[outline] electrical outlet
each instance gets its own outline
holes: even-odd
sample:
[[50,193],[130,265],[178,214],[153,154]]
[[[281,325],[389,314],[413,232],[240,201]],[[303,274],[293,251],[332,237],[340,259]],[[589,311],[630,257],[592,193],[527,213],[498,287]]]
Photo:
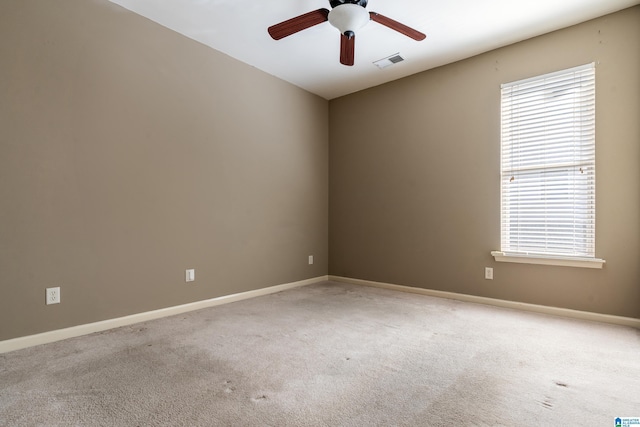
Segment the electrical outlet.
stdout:
[[48,305],[53,304],[57,304],[61,302],[60,291],[60,287],[54,287],[52,288],[46,288],[46,304]]
[[308,264],[311,265],[314,263],[314,259],[313,255],[309,255],[308,260]]
[[195,269],[187,269],[185,272],[185,276],[186,282],[191,282],[195,281]]
[[485,279],[492,280],[493,280],[493,268],[489,267],[485,267]]

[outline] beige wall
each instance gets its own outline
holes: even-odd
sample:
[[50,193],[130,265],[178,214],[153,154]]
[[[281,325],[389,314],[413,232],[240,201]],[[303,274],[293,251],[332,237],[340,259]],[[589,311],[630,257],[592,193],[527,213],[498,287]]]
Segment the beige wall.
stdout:
[[[342,98],[330,101],[330,274],[586,311],[640,318],[640,96],[640,5],[605,17]],[[591,62],[596,61],[597,90],[596,94],[597,218],[596,255],[608,261],[603,270],[502,263],[495,263],[489,252],[500,248],[499,213],[499,100],[500,84]],[[495,280],[484,280],[484,266],[494,267]]]
[[[328,242],[328,102],[205,47],[104,0],[2,0],[0,8],[0,340],[106,319],[327,274]],[[45,306],[45,287],[61,286],[62,304]],[[184,283],[184,269],[196,268],[196,283]],[[315,265],[308,265],[307,256],[314,254]]]
[[[321,99],[176,34],[104,0],[2,0],[0,10],[0,340],[42,332],[327,274],[332,274],[640,318],[640,82],[640,6],[616,14],[329,102]],[[488,253],[499,247],[499,84],[506,82],[597,60],[597,255],[608,260],[604,271],[495,263]],[[44,288],[62,286],[62,305],[44,305]],[[184,284],[184,268],[196,268],[196,283]],[[483,280],[484,266],[495,267],[495,280]],[[309,267],[306,256],[314,254],[316,263]],[[328,260],[328,231],[332,257]]]

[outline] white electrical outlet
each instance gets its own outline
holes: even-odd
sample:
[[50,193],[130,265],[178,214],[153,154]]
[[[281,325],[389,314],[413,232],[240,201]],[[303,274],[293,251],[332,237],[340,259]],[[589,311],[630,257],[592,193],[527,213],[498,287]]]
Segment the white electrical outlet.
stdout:
[[48,305],[53,304],[57,304],[61,302],[60,291],[60,287],[54,287],[52,288],[46,288],[46,304]]
[[311,265],[314,263],[314,259],[313,255],[309,255],[308,258],[308,264]]
[[492,280],[493,280],[493,268],[489,267],[485,267],[485,279]]
[[185,276],[186,282],[191,282],[195,281],[195,269],[187,269],[185,272]]

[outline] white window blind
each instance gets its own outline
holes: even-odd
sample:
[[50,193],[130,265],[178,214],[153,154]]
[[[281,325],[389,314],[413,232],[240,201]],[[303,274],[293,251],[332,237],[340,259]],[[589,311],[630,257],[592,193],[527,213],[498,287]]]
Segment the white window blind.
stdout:
[[595,258],[595,65],[587,65],[502,85],[501,118],[501,249],[504,253]]

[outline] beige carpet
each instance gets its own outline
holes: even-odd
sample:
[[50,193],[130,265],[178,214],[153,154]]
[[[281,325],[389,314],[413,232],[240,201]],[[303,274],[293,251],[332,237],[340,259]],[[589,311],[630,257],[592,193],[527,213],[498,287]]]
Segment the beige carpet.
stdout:
[[328,282],[217,307],[0,355],[0,426],[442,426],[475,425],[542,426],[613,426],[615,416],[640,416],[640,330],[547,316],[379,289]]

